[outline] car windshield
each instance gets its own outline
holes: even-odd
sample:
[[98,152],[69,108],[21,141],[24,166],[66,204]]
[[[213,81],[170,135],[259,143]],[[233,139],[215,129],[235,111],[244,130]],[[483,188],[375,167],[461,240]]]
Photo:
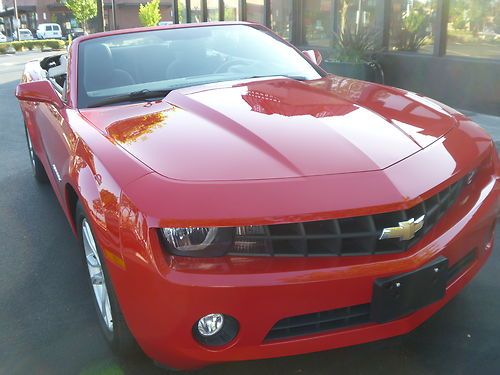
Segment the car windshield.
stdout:
[[78,108],[84,108],[110,104],[113,96],[125,102],[143,98],[136,95],[127,100],[127,94],[145,91],[166,92],[178,88],[218,82],[246,79],[258,77],[285,76],[293,79],[306,80],[318,79],[322,76],[317,69],[305,59],[303,55],[280,40],[272,34],[250,25],[219,25],[139,32],[110,36],[87,40],[80,44],[78,54]]

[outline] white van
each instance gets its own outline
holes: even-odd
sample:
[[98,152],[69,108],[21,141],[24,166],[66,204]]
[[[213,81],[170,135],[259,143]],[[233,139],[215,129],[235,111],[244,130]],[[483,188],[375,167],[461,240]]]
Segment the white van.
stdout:
[[21,41],[28,40],[32,40],[34,39],[32,33],[29,29],[23,29],[21,28],[17,31],[19,31],[19,40]]
[[41,23],[43,24],[39,24],[36,33],[37,38],[40,39],[62,39],[62,35],[61,28],[58,24],[54,23]]

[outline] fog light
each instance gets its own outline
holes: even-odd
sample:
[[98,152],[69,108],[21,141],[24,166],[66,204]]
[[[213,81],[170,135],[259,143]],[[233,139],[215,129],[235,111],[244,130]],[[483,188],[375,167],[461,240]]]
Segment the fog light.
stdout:
[[192,327],[192,333],[194,338],[202,345],[210,347],[219,347],[227,345],[236,338],[239,330],[239,324],[237,320],[229,315],[217,313],[213,313],[204,316],[194,323]]
[[197,327],[200,334],[205,337],[214,335],[218,333],[222,328],[224,324],[224,316],[221,314],[210,314],[201,318],[198,322]]

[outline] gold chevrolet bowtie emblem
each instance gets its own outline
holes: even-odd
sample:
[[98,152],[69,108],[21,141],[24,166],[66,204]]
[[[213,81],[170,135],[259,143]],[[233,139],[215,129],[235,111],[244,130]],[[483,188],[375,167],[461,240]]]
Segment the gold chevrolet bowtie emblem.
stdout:
[[423,228],[425,215],[423,215],[416,219],[412,218],[406,221],[400,222],[398,227],[384,228],[380,236],[379,240],[395,238],[399,238],[400,241],[412,239],[419,230]]

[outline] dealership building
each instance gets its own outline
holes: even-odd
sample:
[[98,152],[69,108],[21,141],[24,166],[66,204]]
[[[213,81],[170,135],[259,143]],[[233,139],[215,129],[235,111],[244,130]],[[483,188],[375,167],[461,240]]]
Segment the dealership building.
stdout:
[[[17,0],[18,14],[20,22],[22,28],[26,28],[34,31],[39,23],[57,23],[62,27],[63,33],[67,32],[71,29],[79,26],[72,13],[64,4],[64,1],[52,0]],[[139,26],[138,15],[138,4],[148,2],[143,0],[104,0],[104,16],[106,29],[123,28],[135,27]],[[14,0],[2,0],[2,6],[0,9],[0,31],[7,35],[11,35],[13,30],[14,18]],[[173,20],[173,3],[169,1],[161,1],[160,8],[163,20]],[[95,20],[90,22],[90,29],[95,28]]]
[[[301,49],[319,49],[325,58],[335,58],[335,35],[347,30],[363,30],[373,36],[375,52],[373,56],[382,66],[385,76],[385,83],[423,93],[453,106],[496,115],[500,115],[500,0],[160,0],[162,20],[177,23],[194,23],[210,21],[249,21],[264,24]],[[77,25],[71,13],[62,2],[55,0],[17,0],[21,26],[35,30],[37,23],[48,22],[60,23],[64,31]],[[104,0],[105,29],[117,29],[139,26],[138,9],[141,0]],[[12,29],[13,0],[4,0],[0,14],[6,34]],[[423,36],[417,46],[409,42],[419,35]],[[90,26],[96,25],[95,19]]]

